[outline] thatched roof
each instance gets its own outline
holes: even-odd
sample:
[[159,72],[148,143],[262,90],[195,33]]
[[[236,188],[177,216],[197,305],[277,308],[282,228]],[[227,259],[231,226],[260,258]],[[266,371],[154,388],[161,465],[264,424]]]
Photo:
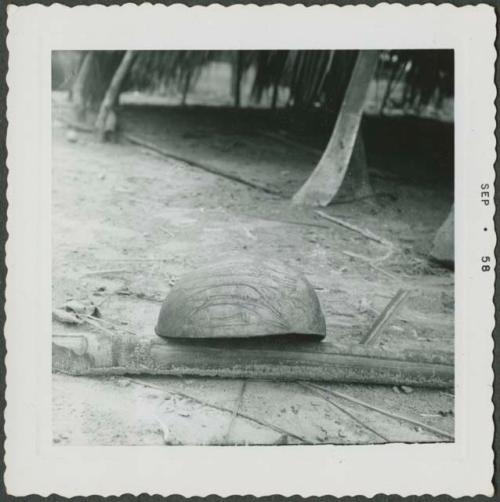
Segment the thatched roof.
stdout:
[[[357,56],[357,51],[300,50],[238,51],[223,51],[191,50],[187,51],[138,51],[123,89],[157,90],[160,86],[174,85],[186,94],[199,77],[205,65],[217,61],[225,61],[240,69],[239,74],[252,66],[255,76],[252,88],[252,98],[258,102],[265,93],[270,92],[274,95],[271,103],[275,104],[278,85],[290,88],[288,105],[299,108],[319,107],[336,114]],[[421,104],[427,104],[437,91],[443,95],[453,95],[453,52],[446,50],[404,50],[398,51],[382,51],[376,75],[392,82],[397,81],[405,87],[401,100],[410,103],[418,99]],[[112,75],[123,56],[124,51],[97,51],[91,75],[86,90],[90,101],[99,102]]]

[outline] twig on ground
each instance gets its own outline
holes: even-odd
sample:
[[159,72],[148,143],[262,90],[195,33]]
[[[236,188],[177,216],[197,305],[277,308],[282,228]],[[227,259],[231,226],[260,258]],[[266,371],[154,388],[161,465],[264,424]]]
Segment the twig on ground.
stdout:
[[360,405],[394,419],[409,423],[448,439],[453,440],[454,436],[446,432],[408,417],[396,414],[375,406],[369,404],[365,402],[345,394],[334,391],[315,384],[308,384],[327,393],[354,403]]
[[278,133],[270,132],[264,132],[260,131],[262,132],[257,132],[257,134],[268,139],[274,140],[288,146],[292,146],[312,154],[317,155],[322,155],[322,150],[306,145],[300,142],[289,136]]
[[165,444],[167,445],[170,444],[170,432],[167,425],[157,416],[153,416],[159,425],[162,433],[164,445]]
[[333,222],[341,226],[366,237],[366,238],[387,246],[394,246],[391,242],[376,235],[370,231],[356,226],[345,221],[341,219],[327,214],[322,211],[316,210],[315,213],[321,217]]
[[307,226],[323,228],[327,229],[331,228],[329,225],[312,222],[305,222],[290,220],[274,218],[272,218],[261,216],[256,216],[254,217],[250,217],[252,218],[279,223],[298,225],[303,226]]
[[125,328],[119,324],[112,321],[86,314],[82,316],[86,318],[94,321],[103,323],[115,328],[116,328],[121,331],[126,332],[135,336],[138,334],[134,332]]
[[109,261],[130,262],[153,262],[157,261],[160,262],[164,261],[168,261],[168,258],[97,258],[97,260],[105,261]]
[[160,298],[157,298],[153,296],[147,295],[143,293],[130,291],[128,290],[118,290],[114,293],[121,296],[132,296],[141,300],[144,300],[153,302],[158,303],[162,303],[164,300]]
[[106,328],[96,321],[91,318],[88,318],[91,316],[85,316],[83,320],[83,321],[92,326],[111,336],[114,336],[114,333]]
[[391,257],[396,249],[394,245],[391,245],[383,256],[379,257],[373,259],[372,262],[375,263],[379,264]]
[[164,156],[204,170],[211,173],[231,180],[243,184],[252,188],[260,190],[273,195],[281,196],[281,192],[262,185],[251,182],[236,175],[224,172],[216,168],[202,164],[194,160],[171,153],[151,143],[129,134],[124,134],[123,137],[133,144],[135,144],[160,154]]
[[[233,410],[199,399],[179,391],[171,391],[164,389],[159,386],[154,385],[142,382],[131,378],[126,379],[137,385],[140,385],[158,390],[167,394],[177,395],[198,403],[204,406],[219,410],[220,411],[233,414]],[[285,430],[280,427],[275,425],[240,412],[239,415],[240,416],[259,425],[273,430],[278,433],[287,435],[303,443],[309,442],[303,437]]]
[[376,264],[373,259],[368,258],[368,257],[347,251],[343,251],[341,252],[347,256],[361,260],[368,264],[370,267],[388,277],[394,280],[400,281],[399,280],[401,279],[399,278],[393,274],[383,269]]
[[441,393],[449,397],[455,398],[455,395],[452,393],[447,392],[443,391],[441,391]]
[[309,390],[326,401],[330,404],[338,409],[353,420],[359,425],[373,434],[384,441],[389,443],[389,439],[384,436],[371,427],[354,415],[349,411],[338,403],[329,398],[325,394],[314,387],[306,383],[302,382],[297,382],[298,385]]
[[372,325],[366,336],[361,343],[365,345],[373,345],[387,324],[397,312],[408,297],[410,293],[410,290],[400,289],[388,304]]
[[227,444],[229,438],[232,431],[233,426],[238,415],[243,401],[244,393],[246,389],[247,382],[245,379],[242,384],[237,402],[231,418],[225,435],[223,439],[223,444]]
[[107,275],[130,272],[129,270],[125,269],[111,269],[109,270],[105,270],[88,272],[81,275],[81,277],[84,277],[96,275]]
[[53,319],[65,324],[81,324],[82,322],[81,318],[77,315],[75,313],[69,312],[63,309],[54,309],[52,312],[52,319]]
[[373,194],[358,197],[342,199],[335,200],[330,203],[330,205],[336,205],[347,204],[356,202],[369,199],[386,197],[393,199],[395,198],[393,194],[386,192],[371,193]]

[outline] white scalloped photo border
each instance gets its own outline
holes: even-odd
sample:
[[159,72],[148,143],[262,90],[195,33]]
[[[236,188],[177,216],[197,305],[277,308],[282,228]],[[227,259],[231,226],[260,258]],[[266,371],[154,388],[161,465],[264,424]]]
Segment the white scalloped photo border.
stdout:
[[[494,264],[495,233],[482,231],[484,226],[493,229],[494,200],[486,207],[481,201],[481,183],[493,187],[495,154],[495,12],[486,5],[462,7],[426,5],[330,6],[220,6],[198,7],[150,5],[70,7],[55,5],[8,6],[8,81],[7,113],[8,217],[6,313],[7,383],[5,480],[8,493],[20,496],[29,494],[74,496],[134,494],[231,495],[374,495],[378,493],[406,495],[448,494],[454,497],[492,493],[493,460],[492,349],[494,272],[481,273],[481,256],[489,256]],[[54,447],[51,442],[51,136],[50,62],[52,49],[198,49],[360,49],[449,48],[455,50],[455,278],[456,442],[447,444],[396,444],[361,446],[213,447]]]

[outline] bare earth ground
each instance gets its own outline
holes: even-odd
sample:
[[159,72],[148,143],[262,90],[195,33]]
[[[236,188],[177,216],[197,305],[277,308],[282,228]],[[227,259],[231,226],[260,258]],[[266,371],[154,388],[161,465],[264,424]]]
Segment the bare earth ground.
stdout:
[[[53,305],[58,307],[71,298],[97,304],[110,330],[128,330],[142,336],[152,336],[162,300],[183,273],[191,271],[228,252],[257,253],[273,256],[302,271],[316,288],[327,322],[329,339],[356,344],[400,286],[413,289],[412,295],[379,340],[379,347],[453,351],[454,274],[425,261],[434,233],[444,219],[451,204],[451,192],[432,182],[418,184],[372,177],[375,191],[391,193],[397,200],[382,199],[330,206],[326,211],[398,244],[398,250],[380,266],[386,274],[343,252],[373,257],[384,255],[385,247],[316,216],[311,209],[292,207],[288,198],[300,186],[318,160],[313,153],[257,135],[251,124],[242,125],[235,113],[232,121],[198,110],[127,108],[124,115],[126,130],[178,155],[184,155],[283,192],[283,197],[271,195],[124,142],[117,144],[99,144],[90,134],[78,133],[77,142],[66,141],[67,126],[59,120],[69,111],[66,102],[54,99],[53,140]],[[232,415],[175,394],[179,392],[234,410],[243,382],[192,378],[87,378],[53,374],[53,440],[60,445],[151,445],[172,444],[279,444],[299,441],[245,418],[238,417],[227,435]],[[306,442],[343,444],[384,442],[381,438],[332,405],[295,384],[252,381],[248,383],[239,411],[302,437]],[[395,388],[333,384],[329,387],[398,414],[402,414],[454,434],[454,396],[446,392],[414,389],[408,394]],[[348,402],[339,403],[391,442],[442,441],[441,436]],[[72,327],[54,321],[54,333],[71,333]],[[318,227],[287,222],[317,222]]]

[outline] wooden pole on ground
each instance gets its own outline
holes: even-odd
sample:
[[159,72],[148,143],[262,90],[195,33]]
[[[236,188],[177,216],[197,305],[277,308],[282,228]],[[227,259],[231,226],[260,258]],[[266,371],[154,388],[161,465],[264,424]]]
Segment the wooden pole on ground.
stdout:
[[101,141],[104,141],[106,137],[106,133],[108,117],[117,103],[118,99],[123,83],[133,61],[135,55],[135,51],[126,51],[118,67],[115,72],[101,104],[95,127]]
[[123,334],[116,335],[84,333],[76,337],[53,336],[52,366],[54,371],[78,375],[107,375],[130,374],[215,377],[296,381],[301,380],[331,382],[391,385],[404,385],[437,388],[453,388],[454,370],[452,355],[420,352],[390,352],[360,345],[353,347],[340,347],[329,343],[297,342],[270,344],[265,342],[242,340],[237,343],[232,343],[226,340],[205,342],[198,340],[194,343],[173,342],[158,338],[144,338]]
[[341,187],[352,157],[357,138],[362,116],[366,95],[377,64],[379,51],[360,51],[330,140],[315,170],[293,198],[293,203],[315,206],[326,206],[331,203]]

